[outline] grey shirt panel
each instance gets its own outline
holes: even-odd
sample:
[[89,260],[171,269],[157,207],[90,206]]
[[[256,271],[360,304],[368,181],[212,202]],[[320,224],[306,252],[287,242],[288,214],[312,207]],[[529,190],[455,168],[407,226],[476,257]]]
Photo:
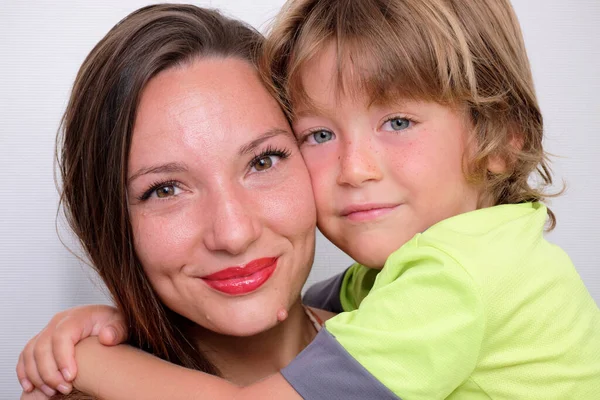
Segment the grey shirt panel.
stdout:
[[396,400],[400,399],[372,375],[347,352],[327,330],[323,327],[312,342],[285,368],[281,372],[284,377],[304,400],[317,400],[321,399],[332,400],[366,400],[370,399],[387,400]]
[[326,280],[318,282],[310,287],[303,296],[302,300],[305,305],[319,309],[321,309],[336,313],[340,313],[344,311],[341,304],[340,295],[341,288],[344,276],[348,269],[345,270],[345,271]]

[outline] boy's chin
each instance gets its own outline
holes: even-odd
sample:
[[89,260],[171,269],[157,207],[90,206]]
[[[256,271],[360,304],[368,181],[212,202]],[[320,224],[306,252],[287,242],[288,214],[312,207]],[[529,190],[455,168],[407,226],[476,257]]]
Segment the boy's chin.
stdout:
[[347,251],[343,249],[352,259],[362,265],[372,269],[377,269],[379,270],[383,268],[388,257],[393,251],[385,256],[376,252],[372,252],[364,251],[368,249],[355,249]]
[[376,238],[363,239],[364,240],[359,240],[354,244],[341,249],[345,252],[354,260],[360,264],[372,269],[382,269],[390,255],[399,249],[405,242],[399,243],[382,240],[372,240]]

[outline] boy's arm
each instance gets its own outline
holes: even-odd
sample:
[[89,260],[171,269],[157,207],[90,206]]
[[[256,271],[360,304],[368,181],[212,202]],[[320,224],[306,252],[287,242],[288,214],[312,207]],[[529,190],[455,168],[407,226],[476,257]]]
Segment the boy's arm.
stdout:
[[355,263],[343,272],[328,279],[317,283],[311,286],[305,293],[303,297],[303,303],[314,308],[323,309],[331,312],[338,313],[355,310],[363,299],[369,293],[380,270],[371,269]]
[[76,360],[80,371],[73,383],[76,388],[97,398],[109,400],[129,400],[135,398],[141,398],[149,400],[180,399],[190,400],[195,399],[241,399],[275,398],[285,400],[298,400],[302,399],[281,374],[275,374],[253,385],[243,388],[237,386],[221,378],[172,364],[135,348],[125,345],[106,347],[100,344],[96,338],[92,337],[80,342],[76,347]]
[[313,342],[280,373],[248,387],[240,388],[220,378],[172,365],[135,349],[121,346],[114,348],[101,347],[94,339],[79,344],[85,352],[76,351],[80,371],[75,387],[101,398],[113,400],[136,398],[155,399],[254,399],[258,398],[301,399],[343,398],[348,399],[375,398],[388,399],[407,398],[418,400],[447,397],[470,376],[477,363],[485,325],[483,304],[472,278],[455,260],[439,250],[428,246],[395,253],[380,273],[375,286],[356,311],[343,313],[329,320]]
[[[316,399],[324,391],[336,393],[342,390],[359,391],[365,385],[381,383],[398,397],[419,400],[448,397],[456,388],[468,380],[477,363],[483,338],[485,323],[484,305],[477,286],[467,271],[454,258],[431,246],[417,246],[415,242],[392,255],[379,275],[371,292],[362,302],[358,310],[340,314],[327,321],[326,330],[281,372],[305,399]],[[323,370],[310,363],[325,356],[330,363]],[[377,398],[387,398],[380,394]]]
[[[76,356],[80,371],[74,382],[76,388],[94,397],[109,400],[127,400],[136,398],[164,400],[221,399],[251,400],[269,398],[288,400],[314,400],[326,398],[352,400],[362,400],[370,398],[385,400],[399,399],[379,382],[373,378],[351,357],[335,358],[340,354],[330,350],[330,345],[339,346],[334,340],[328,340],[323,329],[312,344],[321,351],[316,352],[317,357],[307,358],[300,354],[295,369],[301,369],[300,374],[312,371],[311,376],[299,383],[299,391],[310,385],[316,375],[325,374],[325,378],[334,376],[347,382],[347,387],[331,386],[321,387],[315,396],[301,397],[281,373],[272,375],[259,382],[246,387],[239,387],[221,378],[172,364],[132,347],[125,345],[110,347],[103,346],[94,338],[85,339],[77,345]],[[288,370],[286,375],[291,376],[295,372]],[[331,366],[343,368],[339,370],[332,370]]]

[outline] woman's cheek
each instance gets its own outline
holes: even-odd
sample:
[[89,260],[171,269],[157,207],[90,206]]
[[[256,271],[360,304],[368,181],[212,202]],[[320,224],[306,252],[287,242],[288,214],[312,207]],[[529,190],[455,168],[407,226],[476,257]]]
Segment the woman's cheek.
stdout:
[[132,218],[132,226],[136,253],[148,273],[157,273],[154,267],[155,265],[164,267],[162,272],[167,272],[168,268],[164,268],[172,264],[177,265],[181,260],[180,260],[193,237],[190,227],[193,223],[193,216],[189,215],[178,215],[178,213],[158,216],[154,213],[141,213]]

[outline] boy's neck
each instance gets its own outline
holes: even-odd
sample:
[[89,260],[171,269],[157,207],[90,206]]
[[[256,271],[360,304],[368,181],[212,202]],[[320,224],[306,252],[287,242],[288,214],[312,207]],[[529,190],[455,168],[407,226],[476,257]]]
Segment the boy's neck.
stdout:
[[198,329],[196,335],[198,346],[204,354],[219,370],[224,378],[238,385],[247,385],[253,383],[282,369],[303,349],[316,337],[316,330],[304,311],[299,297],[289,310],[287,319],[269,330],[250,337],[239,337],[222,335],[203,329]]

